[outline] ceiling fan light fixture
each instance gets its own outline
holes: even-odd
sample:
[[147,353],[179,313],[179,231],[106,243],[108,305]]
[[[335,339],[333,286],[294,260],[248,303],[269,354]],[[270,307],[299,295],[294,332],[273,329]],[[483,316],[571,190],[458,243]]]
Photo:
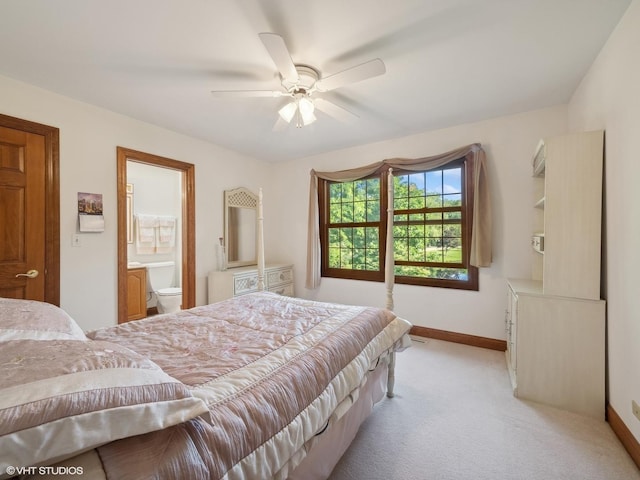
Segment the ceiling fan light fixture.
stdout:
[[289,123],[295,118],[295,124],[297,128],[309,125],[317,120],[314,114],[315,107],[312,100],[302,94],[298,94],[295,99],[280,109],[278,113],[282,119]]
[[298,107],[300,110],[302,116],[310,118],[313,115],[315,106],[313,102],[307,97],[304,97],[298,100]]
[[313,112],[308,113],[304,113],[300,112],[300,117],[302,121],[302,125],[297,125],[295,126],[300,127],[303,125],[306,126],[311,124],[317,120],[315,119],[317,119],[313,113]]
[[280,117],[288,123],[290,123],[297,111],[298,107],[295,101],[292,101],[280,109],[278,113],[279,113]]

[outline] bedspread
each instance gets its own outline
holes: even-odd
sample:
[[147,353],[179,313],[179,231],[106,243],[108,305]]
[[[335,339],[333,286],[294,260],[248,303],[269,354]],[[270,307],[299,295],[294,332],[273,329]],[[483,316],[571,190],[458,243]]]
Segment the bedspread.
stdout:
[[159,316],[89,333],[90,338],[118,343],[150,358],[170,375],[187,385],[195,396],[202,398],[208,406],[210,418],[200,418],[160,431],[117,441],[99,448],[108,478],[196,478],[263,479],[286,476],[290,458],[323,428],[336,407],[361,385],[368,370],[390,353],[407,345],[407,333],[411,325],[387,310],[308,301],[261,292],[173,314]]

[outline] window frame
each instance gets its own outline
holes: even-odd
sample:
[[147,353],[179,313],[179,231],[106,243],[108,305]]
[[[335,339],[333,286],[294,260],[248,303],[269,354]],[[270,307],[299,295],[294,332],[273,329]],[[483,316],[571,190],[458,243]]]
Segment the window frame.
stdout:
[[[388,167],[383,165],[372,174],[359,180],[364,180],[374,178],[380,178],[380,218],[378,222],[362,222],[347,224],[330,224],[329,219],[329,188],[332,183],[341,183],[318,178],[319,223],[321,252],[321,276],[325,277],[371,281],[384,282],[386,253],[386,249],[388,190]],[[413,171],[401,169],[393,169],[393,176],[447,169],[456,166],[462,166],[462,184],[461,235],[463,247],[463,256],[461,265],[439,264],[433,266],[445,268],[466,268],[468,272],[468,280],[445,279],[394,275],[394,283],[412,285],[479,291],[478,268],[470,265],[470,248],[473,218],[474,186],[474,161],[464,157],[432,169]],[[329,267],[328,247],[329,243],[329,228],[338,225],[344,228],[376,225],[379,229],[378,241],[379,245],[379,261],[380,269],[375,271],[334,268]],[[400,264],[420,264],[424,262],[403,262]]]
[[374,225],[379,228],[378,236],[380,271],[331,268],[329,264],[328,246],[329,242],[329,230],[333,224],[329,223],[329,188],[332,183],[346,183],[344,182],[333,182],[326,180],[318,179],[319,212],[321,255],[321,277],[329,277],[384,282],[385,248],[387,228],[386,217],[386,208],[388,196],[386,185],[386,170],[380,168],[372,174],[359,180],[366,180],[379,177],[380,183],[380,219],[376,222],[362,222],[344,223],[338,224],[343,228]]

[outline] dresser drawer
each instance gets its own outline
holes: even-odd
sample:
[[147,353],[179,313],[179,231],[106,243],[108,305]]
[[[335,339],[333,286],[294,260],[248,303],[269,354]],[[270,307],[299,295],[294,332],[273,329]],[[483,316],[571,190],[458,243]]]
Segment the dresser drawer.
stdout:
[[248,275],[234,276],[234,296],[246,294],[258,291],[258,278],[257,274],[250,274]]
[[[208,302],[212,303],[234,297],[259,291],[258,284],[258,272],[256,266],[233,268],[223,271],[214,271],[209,273],[208,280]],[[293,265],[283,264],[265,266],[263,284],[264,290],[288,296],[295,296],[294,289],[294,270]]]
[[293,283],[283,285],[269,288],[268,291],[281,295],[286,296],[294,296],[294,287]]
[[289,267],[281,269],[267,270],[266,273],[266,282],[267,290],[268,288],[271,292],[271,288],[293,282],[293,269]]

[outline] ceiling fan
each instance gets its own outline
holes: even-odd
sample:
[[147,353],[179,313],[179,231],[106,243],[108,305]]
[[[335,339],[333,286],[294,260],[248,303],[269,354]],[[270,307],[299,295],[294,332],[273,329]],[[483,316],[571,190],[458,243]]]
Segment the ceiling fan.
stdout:
[[320,71],[310,66],[302,64],[294,64],[288,49],[282,37],[274,33],[260,33],[259,36],[267,51],[271,57],[281,77],[282,90],[215,90],[211,92],[216,98],[251,97],[290,97],[291,101],[279,110],[280,117],[288,123],[295,121],[295,126],[299,128],[313,123],[316,119],[314,112],[316,108],[321,111],[341,121],[348,121],[358,117],[355,114],[322,97],[322,93],[353,83],[384,74],[386,70],[383,61],[378,58],[358,65],[328,76],[322,76]]

